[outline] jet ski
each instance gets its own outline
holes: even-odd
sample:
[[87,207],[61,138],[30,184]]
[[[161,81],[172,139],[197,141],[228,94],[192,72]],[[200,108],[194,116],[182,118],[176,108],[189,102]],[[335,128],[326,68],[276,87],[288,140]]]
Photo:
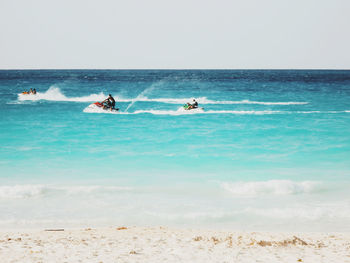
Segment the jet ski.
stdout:
[[36,90],[35,92],[29,91],[24,91],[19,94],[24,95],[36,95],[37,94]]
[[94,109],[101,109],[107,111],[118,111],[119,109],[120,108],[115,108],[111,109],[111,107],[105,103],[97,102],[91,104],[87,107]]
[[191,105],[187,104],[185,104],[184,106],[183,104],[183,108],[184,110],[193,111],[202,111],[205,109],[201,107],[192,108]]
[[25,95],[36,95],[36,93],[32,93],[28,91],[24,91],[20,94]]

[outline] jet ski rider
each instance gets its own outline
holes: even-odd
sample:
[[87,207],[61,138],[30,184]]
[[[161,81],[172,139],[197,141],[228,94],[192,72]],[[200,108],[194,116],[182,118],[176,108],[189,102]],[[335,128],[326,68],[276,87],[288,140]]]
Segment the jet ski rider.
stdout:
[[198,102],[194,99],[193,98],[192,108],[198,108]]
[[113,109],[115,109],[115,99],[111,96],[113,95],[109,94],[109,97],[100,103],[103,103],[101,104],[105,103],[107,104],[107,108],[110,108],[112,112]]
[[188,109],[193,109],[198,108],[198,102],[194,99],[193,98],[193,103],[192,104],[188,103],[187,102],[188,106]]

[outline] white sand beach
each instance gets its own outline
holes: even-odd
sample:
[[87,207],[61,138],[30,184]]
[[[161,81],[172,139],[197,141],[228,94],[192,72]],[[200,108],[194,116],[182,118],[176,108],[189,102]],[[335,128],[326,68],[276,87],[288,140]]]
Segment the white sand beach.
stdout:
[[0,231],[0,258],[2,263],[7,262],[202,262],[328,262],[350,262],[350,233],[294,233],[238,232],[191,229],[177,229],[165,227],[111,227],[100,229],[57,229],[60,231],[34,230],[14,231],[8,232]]

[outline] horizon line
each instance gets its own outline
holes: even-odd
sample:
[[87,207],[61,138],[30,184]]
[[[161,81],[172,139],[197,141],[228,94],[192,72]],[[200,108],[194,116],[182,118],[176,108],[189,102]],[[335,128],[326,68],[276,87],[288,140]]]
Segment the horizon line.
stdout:
[[119,71],[126,70],[124,71],[131,70],[153,70],[162,71],[162,70],[166,71],[170,70],[177,71],[186,70],[190,71],[191,70],[195,71],[206,70],[248,70],[256,70],[254,71],[261,70],[261,71],[268,70],[291,70],[300,71],[307,70],[314,71],[318,70],[333,71],[349,71],[350,69],[342,68],[290,68],[241,68],[0,68],[0,71],[23,70],[78,70],[121,70]]

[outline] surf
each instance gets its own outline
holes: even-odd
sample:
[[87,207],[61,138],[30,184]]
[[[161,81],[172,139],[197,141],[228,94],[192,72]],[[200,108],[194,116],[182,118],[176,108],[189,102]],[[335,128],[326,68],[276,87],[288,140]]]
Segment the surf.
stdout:
[[322,186],[321,182],[313,181],[302,181],[300,182],[288,180],[270,180],[268,181],[261,181],[239,182],[224,182],[220,184],[223,189],[232,195],[237,196],[249,196],[254,197],[264,195],[292,195],[310,193],[316,193],[322,190]]
[[132,189],[131,187],[119,186],[90,185],[78,185],[74,186],[66,185],[55,185],[33,184],[26,184],[22,185],[18,184],[16,185],[8,185],[0,186],[0,200],[20,199],[43,198],[48,197],[54,195],[77,195],[86,194],[107,193],[111,193],[131,191]]

